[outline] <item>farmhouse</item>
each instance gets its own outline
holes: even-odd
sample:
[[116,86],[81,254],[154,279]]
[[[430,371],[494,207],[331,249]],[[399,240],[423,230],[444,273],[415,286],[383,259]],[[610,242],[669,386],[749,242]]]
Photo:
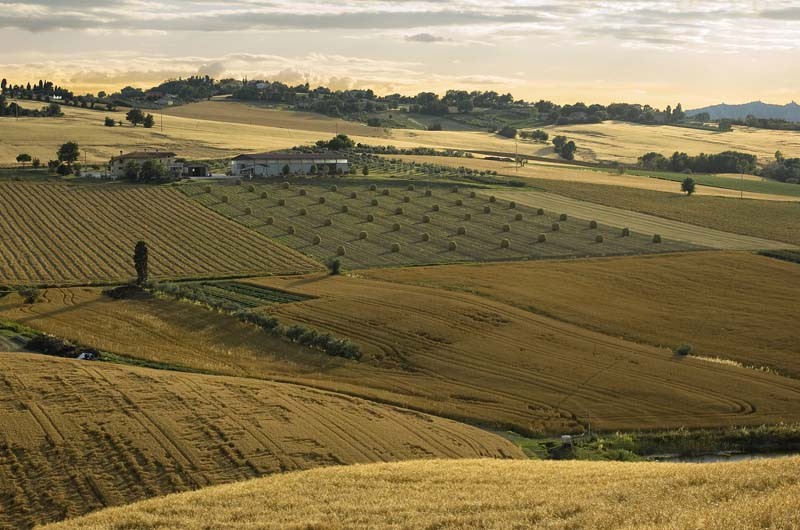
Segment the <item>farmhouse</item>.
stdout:
[[153,161],[160,162],[164,167],[167,174],[176,175],[180,175],[182,172],[183,165],[176,162],[176,155],[174,152],[160,151],[141,151],[137,152],[123,153],[110,159],[110,170],[112,175],[117,178],[121,178],[125,177],[125,169],[128,164],[132,162],[140,166],[146,161]]
[[231,174],[237,176],[244,176],[248,177],[263,176],[269,177],[282,175],[288,166],[289,174],[310,174],[316,172],[323,173],[346,173],[350,170],[347,156],[340,153],[331,152],[329,153],[272,153],[242,154],[232,159],[231,166]]

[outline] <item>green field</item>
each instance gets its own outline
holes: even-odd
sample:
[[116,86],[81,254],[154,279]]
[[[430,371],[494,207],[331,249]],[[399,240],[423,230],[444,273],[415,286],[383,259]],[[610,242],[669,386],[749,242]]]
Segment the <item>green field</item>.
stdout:
[[201,282],[189,282],[179,284],[182,289],[190,289],[195,296],[213,303],[228,306],[234,309],[246,309],[273,304],[288,303],[306,300],[310,297],[245,283],[232,281],[205,281]]
[[[560,220],[560,212],[544,211],[499,200],[478,190],[448,186],[423,187],[419,185],[381,182],[371,184],[353,179],[303,180],[284,185],[275,183],[202,185],[192,184],[180,187],[188,196],[228,218],[299,251],[323,261],[338,255],[347,268],[359,268],[472,261],[495,261],[580,256],[622,255],[694,249],[691,245],[665,240],[659,244],[652,242],[652,234],[632,234],[623,238],[621,228],[600,225],[592,229],[589,220],[575,219]],[[546,242],[538,242],[539,234],[544,234]]]
[[679,182],[690,176],[696,184],[725,189],[740,190],[747,192],[777,195],[784,195],[788,197],[800,197],[800,185],[768,180],[755,180],[750,176],[741,179],[733,176],[725,176],[709,174],[693,174],[689,175],[681,173],[643,170],[634,169],[626,171],[631,174]]

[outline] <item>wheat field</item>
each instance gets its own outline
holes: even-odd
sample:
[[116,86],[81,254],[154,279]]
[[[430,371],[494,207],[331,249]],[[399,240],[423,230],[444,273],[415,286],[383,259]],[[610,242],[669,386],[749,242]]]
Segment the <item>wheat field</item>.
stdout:
[[388,464],[373,464],[299,472],[166,497],[97,513],[72,521],[45,527],[49,530],[108,530],[130,528],[153,530],[180,528],[188,530],[236,528],[342,530],[371,529],[394,530],[427,529],[469,530],[580,529],[625,530],[750,530],[754,529],[793,530],[800,528],[800,513],[798,509],[800,458],[702,465],[649,463],[520,462],[480,460],[454,461],[418,461]]
[[167,188],[95,185],[85,186],[9,182],[0,184],[0,234],[0,282],[61,284],[127,280],[135,276],[131,253],[137,240],[146,240],[150,250],[150,270],[153,277],[211,276],[318,270],[321,266],[315,261],[201,207],[177,191]]
[[0,528],[26,528],[79,515],[104,507],[125,504],[152,497],[276,473],[325,466],[425,458],[524,457],[518,448],[498,436],[457,423],[370,402],[293,385],[161,371],[16,353],[0,353]]

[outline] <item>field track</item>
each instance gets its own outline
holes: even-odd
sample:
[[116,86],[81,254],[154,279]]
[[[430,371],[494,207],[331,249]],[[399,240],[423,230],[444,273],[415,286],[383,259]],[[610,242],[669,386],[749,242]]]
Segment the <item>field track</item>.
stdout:
[[232,519],[264,530],[305,529],[399,530],[410,529],[475,530],[544,529],[665,530],[688,529],[721,530],[769,529],[794,530],[800,527],[800,515],[798,511],[800,458],[786,458],[746,462],[701,465],[691,464],[580,462],[514,462],[482,460],[409,462],[317,470],[272,477],[144,502],[128,507],[109,510],[52,527],[48,530],[97,530],[143,528],[151,530],[225,528]]
[[457,423],[370,402],[291,385],[116,366],[107,363],[72,361],[19,353],[0,353],[0,528],[28,528],[35,524],[60,520],[108,506],[125,504],[151,497],[275,473],[332,465],[428,458],[523,457],[519,449],[495,435]]
[[793,246],[783,242],[730,233],[636,212],[620,209],[544,192],[528,191],[508,191],[496,190],[493,195],[505,200],[514,200],[520,204],[568,213],[577,217],[596,219],[600,223],[616,226],[625,226],[642,233],[658,233],[667,238],[716,249],[739,250],[780,249]]
[[153,277],[214,276],[271,272],[307,271],[322,268],[317,262],[201,207],[178,192],[168,188],[117,186],[72,186],[61,184],[33,184],[10,182],[0,184],[0,281],[7,283],[61,284],[128,280],[135,275],[131,256],[136,240],[146,240],[150,249],[150,272]]

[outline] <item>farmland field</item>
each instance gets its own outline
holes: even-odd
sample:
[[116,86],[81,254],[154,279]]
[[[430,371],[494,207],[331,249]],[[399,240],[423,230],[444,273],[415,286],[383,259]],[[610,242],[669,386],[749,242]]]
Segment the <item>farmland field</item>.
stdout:
[[372,529],[432,528],[453,530],[484,529],[490,530],[534,528],[563,529],[591,528],[609,530],[666,530],[700,528],[707,530],[768,528],[789,530],[800,527],[796,501],[800,494],[796,476],[800,470],[800,458],[781,459],[710,465],[642,463],[548,462],[514,462],[480,460],[409,462],[352,466],[346,468],[320,469],[223,486],[139,503],[129,507],[109,510],[47,528],[51,530],[99,530],[144,527],[155,530],[179,527],[191,530],[225,526],[233,518],[259,522],[259,528],[274,530],[289,528],[343,528],[363,530]]
[[452,422],[357,399],[291,385],[116,366],[105,363],[72,361],[28,354],[0,353],[0,498],[0,527],[30,527],[34,524],[65,519],[107,506],[118,505],[164,494],[276,473],[322,466],[422,458],[523,457],[518,448],[492,434]]
[[[440,187],[424,188],[418,185],[413,189],[390,183],[369,184],[335,180],[295,182],[288,188],[275,184],[217,185],[208,187],[195,184],[180,187],[188,196],[213,210],[287,246],[321,260],[326,260],[339,254],[343,265],[350,268],[486,260],[506,260],[571,256],[634,254],[696,249],[701,247],[665,239],[660,244],[652,243],[653,233],[638,233],[633,229],[629,237],[621,236],[621,228],[603,224],[591,229],[588,218],[559,219],[560,211],[548,210],[539,215],[535,203],[515,205],[508,201],[492,201],[492,196],[462,188]],[[503,249],[502,240],[508,240],[509,246]],[[538,241],[539,234],[544,234],[546,241]]]
[[156,277],[216,276],[270,272],[310,271],[321,267],[313,260],[208,211],[173,189],[102,186],[72,186],[61,184],[0,183],[0,230],[4,235],[0,243],[0,281],[8,283],[60,284],[127,280],[135,275],[131,255],[136,240],[146,240],[150,249],[151,274]]
[[[364,275],[371,278],[470,293],[611,335],[673,348],[684,343],[692,344],[696,355],[731,359],[750,366],[768,366],[800,379],[799,333],[794,309],[800,296],[800,266],[748,253],[717,252],[628,258],[436,267],[371,271]],[[497,278],[515,278],[515,282],[498,282]]]

